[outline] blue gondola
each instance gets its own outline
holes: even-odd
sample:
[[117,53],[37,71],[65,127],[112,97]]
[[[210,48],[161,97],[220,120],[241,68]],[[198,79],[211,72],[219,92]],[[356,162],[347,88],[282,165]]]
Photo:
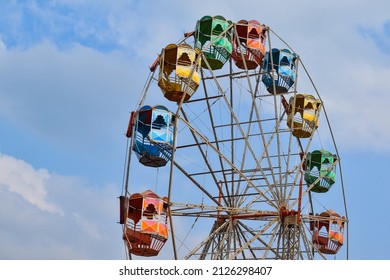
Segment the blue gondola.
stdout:
[[291,52],[286,49],[278,50],[280,49],[272,49],[272,52],[266,52],[263,67],[265,72],[262,76],[262,80],[266,87],[268,92],[277,94],[282,93],[286,93],[291,88],[295,81],[295,68],[296,54]]
[[174,136],[174,130],[175,116],[166,107],[159,105],[153,107],[146,105],[141,108],[136,114],[135,127],[135,139],[133,147],[133,151],[137,154],[139,160],[143,165],[153,167],[160,167],[165,166],[167,162],[171,159],[172,155]]

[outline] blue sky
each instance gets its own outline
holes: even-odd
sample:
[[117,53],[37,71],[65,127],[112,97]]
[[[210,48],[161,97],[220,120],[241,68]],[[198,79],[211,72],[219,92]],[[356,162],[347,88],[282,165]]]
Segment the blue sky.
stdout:
[[341,157],[350,221],[350,259],[390,259],[390,246],[387,240],[390,235],[386,212],[390,192],[387,177],[390,155],[390,128],[388,124],[390,96],[390,15],[390,2],[381,0],[367,6],[366,1],[277,1],[241,1],[238,7],[236,1],[198,1],[185,4],[181,1],[121,1],[95,0],[27,1],[4,1],[0,13],[0,198],[0,259],[125,259],[118,217],[117,197],[121,191],[126,142],[124,135],[127,125],[129,112],[135,109],[150,66],[163,47],[182,38],[184,32],[193,30],[197,20],[206,15],[222,15],[234,21],[242,19],[255,19],[269,26],[285,39],[302,58],[324,100]]

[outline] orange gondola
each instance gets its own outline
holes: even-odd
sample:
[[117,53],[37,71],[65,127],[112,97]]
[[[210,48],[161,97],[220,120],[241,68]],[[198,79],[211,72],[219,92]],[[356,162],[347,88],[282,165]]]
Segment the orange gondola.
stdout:
[[313,232],[312,241],[315,246],[321,253],[328,254],[336,254],[341,247],[344,243],[344,218],[332,210],[329,210],[318,215],[316,221],[312,221],[310,225]]
[[167,214],[168,204],[166,203],[166,199],[161,198],[152,191],[148,190],[141,193],[136,193],[128,197],[120,196],[120,223],[124,225],[124,229],[123,238],[130,254],[149,257],[158,255],[168,238]]
[[262,24],[255,20],[248,21],[244,20],[241,20],[235,24],[235,28],[233,36],[233,48],[232,57],[237,67],[241,69],[254,69],[258,67],[261,63],[265,53],[266,30],[266,26]]

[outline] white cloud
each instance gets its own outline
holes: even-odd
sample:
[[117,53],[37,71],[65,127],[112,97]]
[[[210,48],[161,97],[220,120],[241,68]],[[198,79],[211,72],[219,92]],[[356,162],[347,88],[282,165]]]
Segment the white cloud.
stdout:
[[124,258],[122,247],[121,228],[117,223],[118,219],[118,207],[117,190],[113,185],[101,186],[92,186],[87,182],[77,177],[64,176],[51,173],[44,169],[36,169],[28,163],[3,154],[0,157],[0,193],[2,200],[0,207],[0,223],[3,225],[0,230],[0,259],[117,259]]
[[101,238],[101,235],[98,230],[96,225],[86,218],[77,213],[72,213],[72,215],[75,219],[77,223],[81,226],[81,228],[87,232],[92,238],[99,239]]
[[7,50],[6,47],[5,43],[2,41],[1,36],[0,37],[0,59],[5,55]]
[[[27,49],[7,49],[2,55],[0,66],[0,118],[8,122],[28,136],[19,141],[29,141],[29,136],[58,150],[57,158],[53,164],[61,163],[63,157],[78,158],[75,167],[81,162],[95,164],[102,164],[102,158],[109,160],[115,158],[116,162],[122,163],[122,145],[125,140],[124,133],[126,129],[130,111],[135,109],[144,83],[149,72],[147,66],[130,59],[125,52],[112,52],[107,54],[76,44],[66,49],[60,49],[50,42],[46,41]],[[11,132],[3,135],[3,139],[12,136]],[[26,143],[19,149],[23,149],[32,143]],[[13,141],[12,146],[16,148],[17,143]],[[49,166],[52,164],[45,161],[44,165]]]
[[6,155],[0,154],[0,186],[7,188],[11,192],[19,194],[25,200],[39,208],[39,209],[53,213],[60,212],[60,209],[47,201],[47,192],[45,185],[50,176],[46,169],[42,169],[36,170],[29,164],[25,162]]
[[[358,57],[352,60],[340,58],[332,71],[323,75],[324,79],[321,83],[321,94],[323,98],[333,131],[335,132],[336,141],[342,145],[344,150],[360,150],[380,152],[390,152],[387,144],[390,140],[390,128],[387,124],[387,120],[389,116],[388,106],[390,99],[388,92],[390,92],[390,86],[387,81],[390,74],[390,68],[378,61],[373,57],[371,62]],[[322,122],[321,125],[326,123]]]

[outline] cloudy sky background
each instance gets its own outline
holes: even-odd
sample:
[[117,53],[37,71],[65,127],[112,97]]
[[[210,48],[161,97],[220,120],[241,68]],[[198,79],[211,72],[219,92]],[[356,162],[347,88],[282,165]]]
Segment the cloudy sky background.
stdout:
[[388,173],[390,154],[390,109],[390,2],[386,0],[303,1],[222,1],[202,0],[187,2],[172,0],[159,1],[93,0],[3,1],[0,13],[0,259],[125,259],[120,226],[116,223],[118,219],[117,197],[121,191],[126,141],[124,134],[127,127],[129,112],[135,109],[150,66],[163,47],[180,39],[184,32],[193,30],[197,20],[206,15],[221,15],[233,21],[255,19],[267,25],[285,40],[301,57],[324,101],[341,157],[350,220],[349,249],[350,259],[390,259],[390,250],[387,208],[390,195]]

